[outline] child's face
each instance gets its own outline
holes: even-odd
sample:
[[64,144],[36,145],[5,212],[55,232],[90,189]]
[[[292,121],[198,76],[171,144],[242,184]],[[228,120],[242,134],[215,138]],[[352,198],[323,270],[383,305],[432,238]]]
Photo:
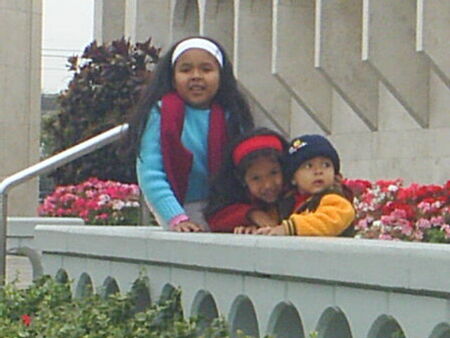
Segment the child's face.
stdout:
[[333,163],[329,158],[318,156],[304,162],[301,165],[294,174],[292,183],[296,185],[298,191],[302,193],[308,193],[313,194],[318,193],[332,186],[335,180],[335,172]]
[[278,199],[282,191],[283,179],[282,170],[279,161],[273,158],[264,156],[255,159],[246,171],[244,178],[245,183],[249,191],[252,196],[267,203],[273,203]]
[[193,48],[188,50],[179,56],[174,67],[174,73],[173,86],[185,102],[194,107],[201,108],[208,108],[211,102],[215,96],[219,88],[220,80],[220,67],[215,57],[205,50]]

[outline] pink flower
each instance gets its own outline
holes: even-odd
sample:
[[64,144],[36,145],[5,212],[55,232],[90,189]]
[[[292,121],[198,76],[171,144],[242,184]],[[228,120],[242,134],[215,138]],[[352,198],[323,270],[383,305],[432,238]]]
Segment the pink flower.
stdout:
[[431,227],[431,223],[428,219],[424,218],[420,218],[416,223],[416,226],[420,229],[427,229]]
[[[93,177],[77,185],[60,186],[56,187],[54,192],[46,198],[38,208],[39,215],[44,216],[73,216],[83,218],[87,224],[104,224],[108,222],[112,224],[119,224],[125,219],[124,212],[130,213],[130,208],[139,209],[139,187],[135,184],[127,184],[111,181],[102,181]],[[121,211],[126,207],[127,211]]]

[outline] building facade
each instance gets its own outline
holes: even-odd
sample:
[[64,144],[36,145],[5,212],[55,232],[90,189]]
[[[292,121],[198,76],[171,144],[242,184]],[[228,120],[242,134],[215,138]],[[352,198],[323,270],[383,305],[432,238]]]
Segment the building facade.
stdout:
[[[375,0],[166,0],[95,0],[95,38],[103,43],[124,36],[140,42],[152,36],[154,44],[166,51],[172,42],[187,36],[199,34],[211,36],[223,44],[232,58],[237,76],[253,106],[258,124],[276,128],[289,137],[307,133],[321,133],[329,136],[341,153],[344,175],[351,178],[380,179],[404,178],[406,182],[435,183],[441,184],[450,178],[450,98],[450,54],[448,44],[450,32],[450,2],[437,0],[407,0],[403,1]],[[1,0],[0,5],[0,143],[0,179],[37,162],[39,157],[40,113],[39,109],[42,0],[17,1]],[[10,215],[27,215],[35,213],[39,186],[36,180],[14,189],[10,197]]]
[[436,0],[397,1],[385,0],[257,0],[105,0],[96,0],[96,40],[109,41],[124,35],[135,41],[143,41],[151,36],[156,44],[167,50],[171,43],[187,36],[199,34],[210,36],[220,41],[233,59],[238,79],[251,98],[259,124],[278,128],[290,137],[306,133],[321,133],[329,136],[341,152],[344,175],[353,178],[380,179],[404,178],[406,182],[443,183],[450,178],[450,133],[450,49],[447,42],[450,37],[450,2]]

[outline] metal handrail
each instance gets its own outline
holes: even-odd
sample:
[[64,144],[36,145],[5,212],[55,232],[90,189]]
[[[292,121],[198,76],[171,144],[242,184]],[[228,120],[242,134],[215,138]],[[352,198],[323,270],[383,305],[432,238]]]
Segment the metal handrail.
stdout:
[[68,163],[105,146],[121,138],[128,128],[128,124],[122,124],[80,143],[46,159],[16,173],[7,177],[0,182],[0,285],[4,285],[6,277],[6,246],[7,224],[7,205],[8,193],[12,188],[33,178],[39,175],[45,174],[54,170]]

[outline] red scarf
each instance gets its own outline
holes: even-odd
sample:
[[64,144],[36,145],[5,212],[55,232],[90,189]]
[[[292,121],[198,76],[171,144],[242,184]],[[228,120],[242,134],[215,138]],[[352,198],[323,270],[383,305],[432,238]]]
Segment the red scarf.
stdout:
[[[170,184],[179,202],[183,205],[188,185],[188,177],[191,170],[193,158],[193,154],[182,144],[181,137],[183,129],[184,119],[185,104],[181,97],[175,92],[170,92],[162,97],[161,116],[161,148],[163,160],[163,164]],[[224,146],[227,142],[227,136],[225,115],[221,106],[217,104],[213,103],[211,107],[208,136],[208,167],[210,176],[215,174],[221,166]]]

